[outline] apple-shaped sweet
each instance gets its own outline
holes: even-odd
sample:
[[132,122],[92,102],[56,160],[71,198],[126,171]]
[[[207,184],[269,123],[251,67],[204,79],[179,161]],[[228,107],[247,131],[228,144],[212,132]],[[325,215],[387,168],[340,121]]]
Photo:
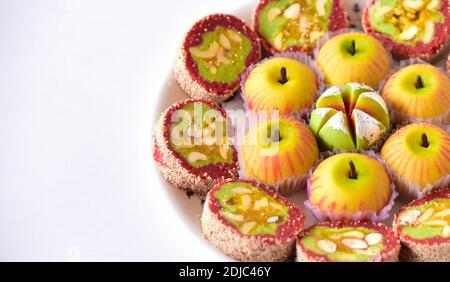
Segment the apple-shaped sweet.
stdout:
[[251,111],[270,110],[278,110],[280,115],[297,113],[312,106],[317,96],[319,84],[317,74],[305,64],[297,60],[283,57],[275,57],[264,61],[254,68],[251,71],[243,86],[243,95],[246,103],[246,107]]
[[383,165],[376,159],[364,154],[352,153],[341,153],[325,159],[317,166],[308,182],[308,198],[307,205],[319,220],[356,220],[369,219],[383,220],[387,215],[387,211],[383,211],[389,203],[392,196],[390,181],[389,177]]
[[254,126],[249,131],[244,137],[240,146],[240,157],[244,176],[272,186],[275,186],[281,194],[288,195],[297,191],[304,186],[308,170],[314,165],[318,158],[319,152],[315,138],[308,127],[303,123],[297,120],[289,118],[281,118],[262,121]]
[[436,125],[425,123],[410,124],[400,129],[390,136],[382,147],[381,154],[387,165],[393,172],[396,177],[397,185],[398,189],[407,196],[418,197],[426,193],[435,188],[448,187],[450,180],[450,135],[441,128]]
[[319,98],[316,103],[316,109],[311,113],[310,124],[310,128],[317,137],[319,145],[322,150],[343,149],[368,149],[372,147],[385,136],[390,127],[390,117],[388,109],[382,98],[372,88],[356,83],[349,83],[340,87],[334,86],[326,90]]
[[384,46],[373,37],[366,34],[353,32],[338,35],[333,37],[329,40],[320,48],[317,59],[318,64],[324,76],[325,82],[330,85],[341,85],[350,82],[359,82],[373,87],[377,87],[380,81],[386,76],[390,69],[390,60],[389,55]]
[[448,76],[436,67],[428,64],[414,64],[405,67],[399,70],[389,77],[382,90],[381,94],[392,107],[395,112],[395,117],[398,122],[409,121],[415,122],[420,121],[450,123],[450,80]]

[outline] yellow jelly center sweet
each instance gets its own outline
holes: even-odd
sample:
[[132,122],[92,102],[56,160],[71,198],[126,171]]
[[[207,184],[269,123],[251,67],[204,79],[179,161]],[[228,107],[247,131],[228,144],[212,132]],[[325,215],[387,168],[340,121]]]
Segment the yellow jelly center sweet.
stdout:
[[252,235],[261,234],[275,234],[277,227],[287,219],[288,214],[288,210],[286,206],[277,200],[248,183],[240,182],[225,184],[214,194],[215,198],[221,203],[222,209],[218,212],[226,219],[233,224],[244,234]]

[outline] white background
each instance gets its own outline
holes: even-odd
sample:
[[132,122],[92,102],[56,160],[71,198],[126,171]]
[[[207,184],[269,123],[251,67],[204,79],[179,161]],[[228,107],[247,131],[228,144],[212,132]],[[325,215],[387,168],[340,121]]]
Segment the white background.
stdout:
[[189,231],[188,224],[173,206],[159,181],[152,164],[150,147],[153,109],[166,76],[171,70],[176,47],[188,27],[199,18],[213,12],[231,12],[243,3],[256,1],[229,0],[223,1],[199,0],[180,1],[168,0],[159,1],[55,0],[16,1],[0,0],[0,261],[93,260],[209,260],[218,257],[212,248],[204,250],[203,239]]

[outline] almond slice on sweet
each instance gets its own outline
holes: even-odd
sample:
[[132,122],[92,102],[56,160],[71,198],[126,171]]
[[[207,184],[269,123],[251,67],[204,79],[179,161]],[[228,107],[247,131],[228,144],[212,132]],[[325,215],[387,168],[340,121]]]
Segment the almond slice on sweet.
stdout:
[[323,239],[325,240],[318,240],[316,244],[319,249],[327,253],[334,253],[337,249],[337,247],[335,243],[329,240]]
[[227,159],[229,148],[228,146],[224,145],[225,146],[221,146],[219,150],[220,154],[223,159]]
[[326,0],[317,0],[316,3],[316,9],[319,16],[321,16],[325,15],[325,8]]
[[208,65],[208,69],[212,74],[216,74],[218,70],[217,71],[217,67],[212,64],[210,64]]
[[448,226],[447,221],[443,220],[436,219],[434,220],[429,220],[423,223],[423,225],[432,226]]
[[403,1],[403,6],[414,10],[417,11],[419,11],[422,7],[424,4],[425,3],[421,0],[405,0],[407,1]]
[[217,59],[220,63],[227,64],[231,64],[232,62],[227,56],[226,58],[225,52],[223,48],[219,48],[219,50],[217,54]]
[[417,218],[417,221],[420,222],[424,222],[431,218],[432,214],[433,216],[434,210],[433,208],[429,208],[425,210],[422,214],[422,215]]
[[450,237],[450,226],[446,225],[448,226],[446,226],[443,228],[443,232],[442,233],[443,237]]
[[267,18],[269,22],[272,22],[277,16],[281,14],[282,11],[278,8],[276,7],[274,7],[270,9],[267,15]]
[[429,10],[435,10],[439,7],[440,3],[440,1],[438,0],[433,0],[431,1],[430,1],[426,8]]
[[365,240],[369,246],[372,246],[377,244],[381,241],[383,237],[382,234],[378,233],[370,233],[365,236]]
[[269,217],[267,220],[268,223],[274,223],[278,221],[279,219],[279,217],[277,216],[271,216],[273,217]]
[[240,35],[236,32],[230,29],[229,29],[226,31],[228,38],[237,43],[241,43],[242,42],[242,38],[241,35]]
[[369,246],[367,244],[364,240],[353,238],[345,238],[340,241],[344,244],[344,245],[352,249],[365,249]]
[[364,238],[365,235],[362,232],[355,230],[351,231],[349,231],[341,234],[342,237],[352,237],[361,239]]
[[221,211],[220,214],[228,219],[234,220],[237,221],[243,221],[244,219],[243,215],[238,214],[238,215],[225,211]]
[[268,207],[269,205],[267,198],[263,198],[261,199],[260,199],[256,201],[255,200],[254,209],[257,210],[258,210],[265,207]]
[[301,8],[299,3],[295,3],[291,5],[286,9],[284,10],[283,15],[284,16],[290,19],[294,19],[293,20],[298,18],[300,14],[300,8]]
[[252,199],[249,195],[245,195],[243,196],[242,197],[242,207],[245,211],[246,210],[250,207],[252,200]]
[[188,157],[188,161],[192,163],[194,163],[198,161],[205,161],[207,160],[207,156],[205,154],[198,152],[191,152]]
[[250,189],[245,187],[234,187],[236,188],[232,188],[231,191],[236,194],[251,194],[254,192]]
[[240,229],[243,234],[247,234],[251,232],[250,231],[258,224],[254,221],[251,221],[244,223],[241,227]]
[[213,42],[209,47],[208,49],[204,50],[200,50],[200,49],[196,47],[192,47],[189,49],[192,55],[200,58],[207,59],[215,58],[219,50],[220,45],[216,42]]
[[425,23],[425,27],[423,38],[423,42],[425,43],[429,43],[432,41],[435,31],[435,27],[434,23],[430,20]]
[[420,215],[421,213],[419,210],[409,209],[407,210],[406,210],[401,213],[400,212],[399,218],[400,224],[404,225],[408,225],[413,223]]
[[405,40],[410,40],[414,38],[417,34],[419,30],[417,26],[415,25],[411,25],[399,35],[400,39]]
[[439,212],[436,212],[433,216],[433,218],[440,217],[445,217],[450,216],[450,209],[445,209],[447,210],[443,210]]
[[232,46],[231,47],[231,43],[227,36],[223,35],[225,34],[220,34],[219,38],[219,42],[222,47],[228,50],[230,50]]
[[276,49],[281,51],[283,47],[283,38],[284,36],[282,32],[280,32],[277,36],[274,41],[274,46]]

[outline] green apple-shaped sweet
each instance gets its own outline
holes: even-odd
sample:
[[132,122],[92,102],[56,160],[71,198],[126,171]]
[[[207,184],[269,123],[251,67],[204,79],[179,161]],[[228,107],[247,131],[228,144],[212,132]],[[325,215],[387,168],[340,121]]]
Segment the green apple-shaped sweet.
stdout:
[[326,42],[321,48],[318,55],[317,60],[319,66],[324,75],[325,83],[332,85],[341,85],[350,82],[359,82],[376,88],[380,82],[390,70],[390,61],[388,53],[381,43],[371,36],[367,34],[359,33],[347,33],[335,36]]
[[248,109],[252,111],[269,110],[267,111],[278,110],[280,115],[295,113],[312,106],[318,93],[318,80],[316,74],[306,65],[294,59],[280,57],[276,57],[265,61],[253,69],[244,84],[244,95]]
[[326,90],[319,98],[316,103],[316,109],[312,112],[310,120],[310,128],[317,137],[319,145],[323,150],[342,149],[369,149],[385,136],[390,127],[390,117],[388,109],[382,97],[375,92],[372,88],[358,83],[349,83],[340,87],[334,86]]

